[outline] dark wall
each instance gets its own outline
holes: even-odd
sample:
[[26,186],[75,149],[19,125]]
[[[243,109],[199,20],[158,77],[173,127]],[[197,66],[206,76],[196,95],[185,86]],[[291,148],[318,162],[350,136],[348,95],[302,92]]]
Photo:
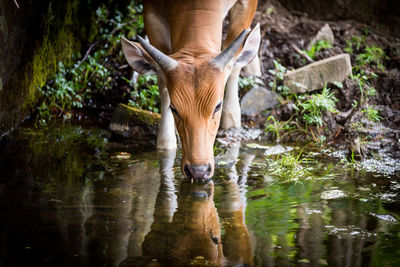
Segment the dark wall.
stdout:
[[88,34],[88,27],[91,15],[91,11],[84,5],[80,4],[78,0],[58,0],[42,1],[32,0],[18,1],[20,7],[18,9],[13,0],[0,0],[0,136],[15,126],[34,110],[38,95],[37,88],[43,86],[56,70],[58,61],[69,60],[72,53],[78,51],[81,47],[82,42]]
[[400,35],[400,0],[278,0],[282,5],[290,11],[298,11],[306,13],[312,18],[327,20],[341,20],[350,19],[359,21],[364,23],[368,23],[372,22],[382,24],[389,30]]

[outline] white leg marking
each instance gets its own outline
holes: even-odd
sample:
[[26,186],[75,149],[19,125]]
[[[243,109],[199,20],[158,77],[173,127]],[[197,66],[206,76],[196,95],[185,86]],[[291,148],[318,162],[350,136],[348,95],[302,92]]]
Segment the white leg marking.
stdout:
[[159,83],[158,81],[159,86],[161,101],[161,120],[159,126],[159,132],[157,138],[157,149],[162,150],[167,150],[176,149],[177,146],[176,141],[177,143],[175,132],[175,126],[174,119],[172,113],[170,109],[170,100],[169,96],[168,91],[165,85],[158,76]]
[[224,103],[222,112],[221,125],[220,127],[225,130],[232,128],[241,128],[241,112],[238,95],[238,88],[239,90],[238,81],[241,68],[236,67],[232,71],[227,81],[226,86],[224,99]]

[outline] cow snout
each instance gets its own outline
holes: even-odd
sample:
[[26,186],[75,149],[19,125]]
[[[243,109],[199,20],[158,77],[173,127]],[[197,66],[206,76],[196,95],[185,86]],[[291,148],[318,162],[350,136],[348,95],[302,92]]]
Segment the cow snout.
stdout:
[[185,164],[184,169],[185,174],[189,179],[193,179],[200,182],[203,181],[205,181],[211,178],[212,167],[210,163],[202,165],[189,164]]

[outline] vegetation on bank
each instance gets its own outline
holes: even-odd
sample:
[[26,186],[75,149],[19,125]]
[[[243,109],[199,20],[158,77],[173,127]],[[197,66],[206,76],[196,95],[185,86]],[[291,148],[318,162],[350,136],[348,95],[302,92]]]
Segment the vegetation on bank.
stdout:
[[[337,106],[340,92],[346,89],[342,83],[338,82],[324,86],[321,90],[310,93],[300,94],[292,93],[290,88],[283,84],[284,76],[288,69],[274,59],[274,69],[269,69],[270,81],[268,84],[269,88],[277,94],[281,104],[280,109],[289,110],[285,116],[277,116],[272,113],[268,116],[267,123],[265,128],[266,134],[277,141],[288,140],[294,136],[301,136],[301,140],[308,140],[320,145],[324,144],[327,139],[339,134],[329,129],[330,123],[335,120],[336,116],[348,116],[345,110],[341,112]],[[350,79],[358,86],[358,91],[352,97],[352,104],[348,113],[360,111],[366,119],[372,122],[378,122],[383,118],[379,115],[379,111],[374,107],[374,101],[378,93],[373,85],[381,72],[385,70],[384,61],[389,59],[382,48],[375,45],[370,46],[365,43],[366,36],[354,36],[347,40],[344,49],[345,52],[350,53],[353,60],[353,73]],[[304,51],[308,56],[313,59],[322,51],[335,48],[325,41],[320,41],[312,45],[309,51]],[[305,86],[300,84],[296,84],[296,86]]]
[[60,118],[67,119],[71,118],[73,109],[92,108],[101,108],[106,109],[116,105],[122,100],[132,106],[152,111],[159,112],[159,96],[156,77],[148,75],[141,75],[134,81],[131,76],[131,71],[123,55],[120,42],[122,36],[132,40],[137,34],[143,34],[143,25],[142,6],[139,1],[133,1],[122,10],[109,11],[105,5],[100,6],[96,11],[96,23],[91,31],[96,33],[94,39],[98,41],[90,45],[84,53],[77,53],[72,56],[73,64],[69,65],[59,62],[57,74],[41,88],[38,88],[42,100],[37,109],[37,121],[42,124],[54,118]]

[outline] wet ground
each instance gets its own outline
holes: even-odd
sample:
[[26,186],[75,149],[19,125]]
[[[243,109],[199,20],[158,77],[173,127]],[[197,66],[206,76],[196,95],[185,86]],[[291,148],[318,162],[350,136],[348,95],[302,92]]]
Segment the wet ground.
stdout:
[[[305,149],[297,145],[283,146],[259,141],[239,142],[216,148],[218,166],[213,182],[202,185],[189,183],[182,177],[179,165],[179,153],[170,155],[157,154],[148,143],[126,144],[113,140],[107,131],[71,125],[56,125],[39,130],[29,127],[22,127],[0,143],[0,207],[1,211],[0,242],[0,266],[238,266],[242,264],[253,266],[400,266],[400,173],[394,169],[382,173],[370,172],[343,160],[341,152],[319,149]],[[293,168],[288,170],[287,157],[300,155]],[[395,167],[398,162],[389,163]]]

